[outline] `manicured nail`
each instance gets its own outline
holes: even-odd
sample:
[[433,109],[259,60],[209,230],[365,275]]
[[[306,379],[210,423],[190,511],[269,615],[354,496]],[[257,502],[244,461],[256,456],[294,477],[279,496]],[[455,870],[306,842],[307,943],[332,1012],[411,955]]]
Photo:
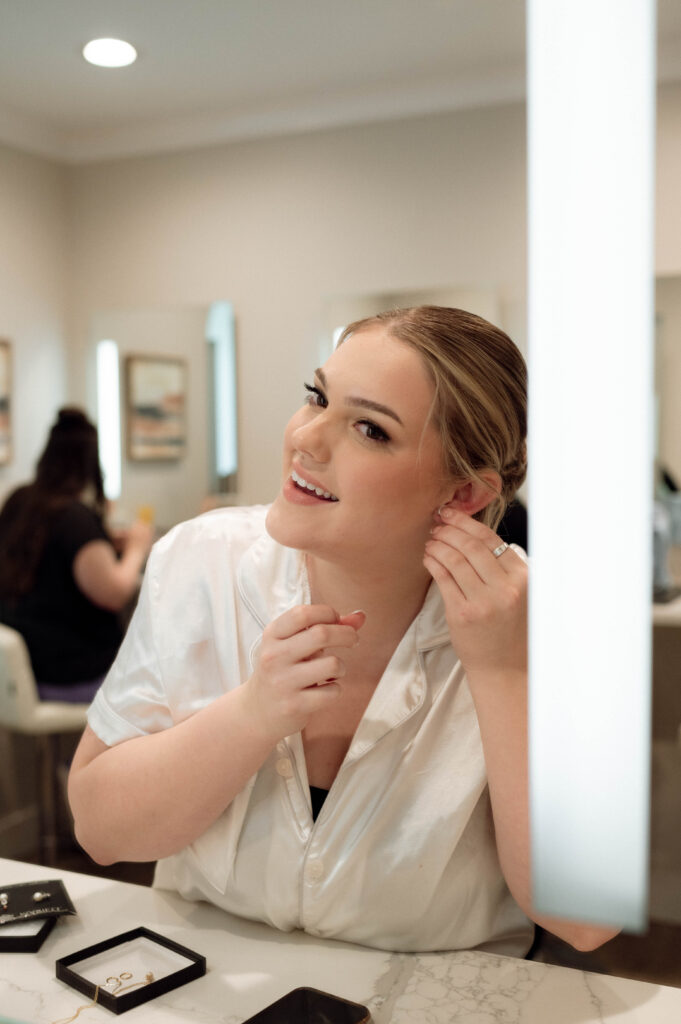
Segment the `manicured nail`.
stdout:
[[449,519],[454,515],[453,510],[445,507],[441,510],[440,514],[442,518]]

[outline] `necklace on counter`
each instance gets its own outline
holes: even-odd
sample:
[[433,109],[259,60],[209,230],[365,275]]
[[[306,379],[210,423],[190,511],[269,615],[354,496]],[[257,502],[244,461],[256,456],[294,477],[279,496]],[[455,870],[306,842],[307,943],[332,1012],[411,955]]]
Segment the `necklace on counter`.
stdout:
[[104,984],[95,986],[95,993],[93,1001],[78,1008],[72,1016],[52,1022],[52,1024],[72,1024],[83,1010],[96,1006],[98,1002],[100,990],[108,992],[109,994],[118,996],[124,992],[137,987],[146,985],[151,983],[155,980],[152,972],[146,973],[145,980],[124,984],[134,977],[130,971],[124,971],[118,976],[109,976]]

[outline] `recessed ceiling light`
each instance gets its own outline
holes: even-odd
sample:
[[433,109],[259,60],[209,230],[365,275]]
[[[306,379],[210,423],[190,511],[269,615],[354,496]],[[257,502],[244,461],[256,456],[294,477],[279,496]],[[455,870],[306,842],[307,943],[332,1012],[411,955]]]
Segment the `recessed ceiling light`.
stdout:
[[137,57],[137,52],[131,44],[122,40],[110,38],[101,38],[90,41],[83,49],[83,56],[89,62],[96,65],[106,67],[119,67],[126,66],[134,62]]

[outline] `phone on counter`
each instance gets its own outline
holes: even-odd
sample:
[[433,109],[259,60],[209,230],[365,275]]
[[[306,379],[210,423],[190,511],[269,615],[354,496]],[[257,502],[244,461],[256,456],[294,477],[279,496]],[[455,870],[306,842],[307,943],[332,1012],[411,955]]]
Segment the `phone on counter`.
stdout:
[[371,1016],[367,1007],[313,988],[301,987],[290,992],[247,1020],[244,1024],[364,1024],[371,1021]]

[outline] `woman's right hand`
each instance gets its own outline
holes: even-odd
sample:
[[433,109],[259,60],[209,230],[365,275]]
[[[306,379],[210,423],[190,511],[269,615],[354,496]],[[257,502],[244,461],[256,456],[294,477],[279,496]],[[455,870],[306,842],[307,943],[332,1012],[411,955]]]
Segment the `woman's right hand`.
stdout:
[[273,743],[303,729],[312,714],[340,696],[342,678],[345,672],[342,650],[354,648],[359,641],[358,632],[365,620],[365,615],[361,610],[341,617],[330,605],[300,605],[286,612],[268,625],[264,631],[254,673],[244,685],[244,694],[255,728],[269,736]]
[[135,549],[143,552],[144,556],[148,554],[154,542],[154,526],[148,522],[138,519],[133,522],[127,529],[125,537],[123,550],[131,549]]

